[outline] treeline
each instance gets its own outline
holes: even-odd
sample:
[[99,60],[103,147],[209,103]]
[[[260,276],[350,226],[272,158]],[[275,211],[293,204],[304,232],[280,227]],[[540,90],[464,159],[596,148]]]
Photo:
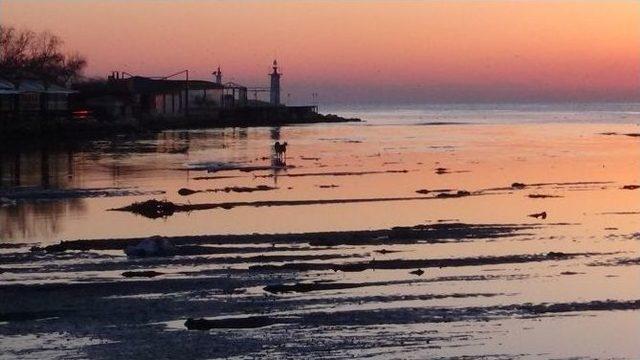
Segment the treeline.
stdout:
[[63,50],[63,42],[61,38],[47,31],[39,32],[18,29],[14,27],[0,25],[0,78],[4,78],[9,80],[25,78],[30,79],[36,79],[53,83],[64,84],[78,80],[87,64],[86,58],[77,53],[66,54]]

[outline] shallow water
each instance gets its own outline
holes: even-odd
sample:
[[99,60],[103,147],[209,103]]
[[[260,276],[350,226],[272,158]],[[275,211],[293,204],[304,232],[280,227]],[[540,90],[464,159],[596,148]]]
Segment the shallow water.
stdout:
[[[15,186],[55,189],[120,188],[130,191],[165,191],[164,195],[120,196],[128,193],[47,201],[46,190],[41,199],[0,207],[0,235],[5,242],[36,242],[91,238],[228,233],[285,232],[372,229],[450,219],[466,222],[533,222],[525,215],[546,210],[554,221],[585,223],[601,233],[606,221],[615,218],[620,231],[631,231],[635,223],[625,224],[633,216],[601,216],[601,212],[638,211],[638,192],[618,191],[622,185],[638,183],[636,147],[637,139],[625,136],[603,136],[602,132],[632,133],[637,130],[635,125],[573,125],[569,124],[477,125],[407,126],[325,125],[271,129],[219,130],[161,133],[155,140],[98,142],[85,145],[78,149],[44,154],[40,151],[12,154],[2,153],[3,190]],[[398,201],[377,203],[243,208],[186,213],[155,221],[108,210],[151,198],[166,199],[179,203],[211,203],[257,201],[411,197],[420,189],[448,189],[472,191],[510,186],[513,182],[536,183],[580,182],[612,182],[608,184],[563,186],[551,185],[517,192],[501,191],[480,197],[431,201]],[[275,138],[289,141],[288,164],[296,167],[286,171],[220,171],[213,173],[189,170],[191,166],[214,163],[232,163],[242,166],[269,166],[269,146]],[[181,188],[203,190],[239,186],[255,187],[259,185],[278,186],[276,191],[245,193],[205,192],[182,197],[176,193]],[[537,193],[564,197],[532,200],[525,195]],[[193,180],[208,176],[233,176],[224,179]],[[436,168],[447,168],[451,173],[437,175]],[[315,173],[319,176],[288,177],[303,173]],[[324,173],[342,173],[347,176],[320,176]],[[366,175],[348,174],[358,172],[380,172]],[[404,169],[408,173],[384,173]],[[488,207],[504,211],[482,211]]]
[[[495,358],[637,358],[640,354],[634,335],[640,331],[637,305],[616,306],[613,302],[633,302],[640,299],[638,260],[640,190],[622,190],[623,186],[640,184],[638,138],[624,135],[640,132],[637,124],[613,121],[561,122],[552,121],[431,125],[372,123],[194,131],[167,131],[148,139],[118,139],[81,144],[2,152],[0,163],[3,196],[15,198],[0,209],[1,267],[0,290],[18,299],[35,295],[46,285],[59,306],[46,306],[35,300],[27,300],[26,309],[54,312],[74,307],[75,311],[40,321],[35,330],[27,330],[30,322],[10,321],[0,327],[0,344],[14,354],[37,354],[38,341],[30,341],[26,333],[68,333],[70,338],[85,339],[88,333],[93,341],[55,349],[52,354],[78,354],[111,359],[119,354],[151,356],[136,346],[152,338],[162,344],[155,351],[198,358],[258,356],[410,358],[472,356]],[[119,249],[40,253],[9,244],[53,244],[63,240],[224,234],[291,233],[387,229],[398,226],[451,224],[519,224],[524,227],[499,237],[481,236],[463,239],[445,229],[437,243],[421,240],[399,242],[392,236],[385,241],[324,247],[286,237],[280,244],[254,236],[237,245],[232,238],[172,240],[181,246],[190,245],[225,251],[157,259],[128,260]],[[577,256],[530,261],[425,268],[421,277],[398,264],[356,272],[331,270],[331,266],[373,261],[446,259],[533,255],[560,252]],[[238,202],[244,206],[178,213],[155,220],[111,209],[154,198],[185,204]],[[183,323],[187,317],[222,318],[259,315],[272,316],[277,324],[262,329],[185,331]],[[288,141],[287,170],[229,171],[206,172],[223,164],[243,167],[270,166],[270,145],[275,141]],[[272,294],[263,288],[268,285],[319,282],[370,285],[305,292]],[[270,185],[277,190],[250,192],[201,192],[186,196],[178,195],[178,189],[209,190]],[[254,201],[335,200],[345,200],[334,204],[251,206]],[[325,270],[263,270],[262,265],[329,264]],[[154,270],[163,274],[153,279],[123,279],[120,274],[126,270]],[[436,198],[441,189],[470,191],[470,197]],[[561,306],[562,312],[532,311],[527,304]],[[79,294],[104,309],[96,314],[88,304],[77,299]],[[220,344],[185,350],[189,341]],[[23,308],[4,303],[0,312],[11,313]],[[349,200],[395,198],[395,200],[363,203]],[[78,325],[83,316],[95,317],[90,325]],[[546,211],[547,219],[535,219],[527,215]],[[601,309],[592,301],[611,301]],[[523,190],[512,186],[515,182],[528,184]],[[14,191],[24,186],[26,191],[18,197]],[[420,189],[437,190],[426,194],[415,193]],[[532,198],[528,195],[553,195],[548,198]]]

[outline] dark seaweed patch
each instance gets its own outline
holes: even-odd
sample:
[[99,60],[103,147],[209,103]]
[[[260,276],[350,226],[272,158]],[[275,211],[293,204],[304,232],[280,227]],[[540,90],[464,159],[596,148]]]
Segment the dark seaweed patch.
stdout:
[[587,257],[595,254],[593,253],[572,253],[550,252],[546,254],[522,255],[491,256],[483,257],[452,258],[432,259],[416,259],[406,260],[402,259],[388,260],[374,260],[366,262],[346,263],[341,264],[321,263],[288,263],[281,265],[256,265],[249,268],[250,270],[259,271],[324,271],[329,270],[347,272],[361,272],[367,270],[393,270],[404,269],[478,266],[504,264],[512,264],[536,262],[568,260],[578,257]]

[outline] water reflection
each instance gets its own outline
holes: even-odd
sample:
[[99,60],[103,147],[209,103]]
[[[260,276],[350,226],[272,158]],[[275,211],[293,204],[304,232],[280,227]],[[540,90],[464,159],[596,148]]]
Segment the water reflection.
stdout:
[[72,199],[61,201],[51,201],[36,203],[24,203],[17,206],[9,206],[0,208],[0,239],[20,239],[26,241],[40,241],[58,233],[63,230],[64,224],[64,218],[71,216],[76,217],[82,215],[86,210],[86,205],[84,200],[78,199]]
[[268,129],[217,129],[201,131],[168,131],[149,136],[117,136],[107,140],[52,142],[38,142],[23,144],[4,144],[0,153],[0,199],[5,197],[5,206],[0,207],[0,239],[33,239],[54,237],[62,230],[64,217],[82,217],[87,210],[87,199],[66,199],[20,202],[16,205],[7,206],[6,196],[18,190],[53,190],[104,187],[137,187],[154,186],[144,179],[161,179],[168,176],[188,181],[191,172],[182,170],[192,154],[213,151],[221,161],[233,162],[245,157],[251,140],[280,138],[280,127]]
[[74,150],[66,150],[52,149],[47,146],[43,146],[37,150],[27,151],[22,151],[15,149],[0,152],[0,188],[5,189],[26,186],[35,186],[45,188],[63,188],[72,185],[75,166]]
[[280,140],[280,136],[281,128],[279,127],[273,127],[272,129],[271,127],[270,134],[271,140]]

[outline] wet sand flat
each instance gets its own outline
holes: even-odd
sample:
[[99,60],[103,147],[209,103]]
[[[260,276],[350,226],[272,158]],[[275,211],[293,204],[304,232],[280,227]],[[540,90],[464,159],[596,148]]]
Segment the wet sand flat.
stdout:
[[[149,139],[120,139],[56,148],[45,158],[38,147],[28,151],[3,151],[0,160],[0,321],[0,358],[193,358],[326,358],[437,359],[638,358],[640,349],[633,335],[640,331],[639,250],[640,175],[637,137],[606,135],[638,133],[636,124],[472,124],[429,121],[434,126],[350,124],[271,128],[168,131]],[[270,165],[269,144],[284,140],[289,143],[287,167]],[[112,211],[154,200],[154,217],[141,212]]]

